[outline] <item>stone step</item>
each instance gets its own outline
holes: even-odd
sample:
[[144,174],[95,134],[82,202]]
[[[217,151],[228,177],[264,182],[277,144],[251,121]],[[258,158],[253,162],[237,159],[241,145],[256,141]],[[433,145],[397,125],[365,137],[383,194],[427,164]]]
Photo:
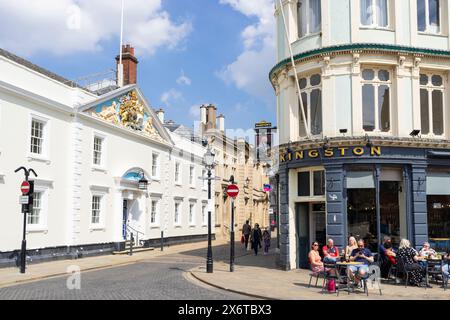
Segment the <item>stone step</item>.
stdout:
[[[133,247],[133,253],[152,251],[156,249],[153,247]],[[124,255],[129,254],[130,251],[129,248],[127,250],[121,251],[115,251],[111,254],[116,255]]]

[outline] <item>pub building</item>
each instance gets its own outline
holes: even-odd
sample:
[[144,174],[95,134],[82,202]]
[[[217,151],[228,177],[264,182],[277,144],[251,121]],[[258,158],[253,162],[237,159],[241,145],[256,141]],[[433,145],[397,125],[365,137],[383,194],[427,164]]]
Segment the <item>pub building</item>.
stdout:
[[[279,135],[278,161],[280,241],[279,264],[285,270],[308,267],[307,256],[313,241],[318,241],[322,248],[331,237],[340,250],[344,249],[350,236],[364,240],[370,250],[375,253],[384,236],[391,236],[394,247],[398,246],[401,239],[406,237],[418,249],[428,240],[437,251],[448,251],[450,239],[450,113],[448,76],[450,72],[450,24],[447,3],[429,0],[400,2],[396,1],[305,0],[276,2],[275,14],[277,21],[277,63],[270,72],[270,77],[277,99],[277,124]],[[435,10],[430,11],[431,2]]]

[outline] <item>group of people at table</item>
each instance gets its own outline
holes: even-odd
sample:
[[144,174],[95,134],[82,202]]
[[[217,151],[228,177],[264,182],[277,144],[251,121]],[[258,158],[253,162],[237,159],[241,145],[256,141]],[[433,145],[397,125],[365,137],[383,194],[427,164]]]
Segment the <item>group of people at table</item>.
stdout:
[[[365,245],[364,240],[361,239],[357,241],[354,237],[350,237],[346,248],[340,252],[338,247],[335,246],[333,239],[329,239],[326,245],[322,248],[323,256],[323,261],[319,251],[319,243],[316,241],[312,243],[312,248],[308,255],[310,265],[312,272],[317,273],[325,271],[330,273],[337,272],[333,269],[325,268],[324,264],[345,264],[347,268],[347,275],[352,282],[357,286],[362,279],[367,278],[369,271],[369,265],[374,263],[374,255]],[[426,276],[427,259],[438,258],[436,251],[431,248],[429,243],[425,242],[419,252],[411,246],[410,241],[406,239],[402,239],[397,250],[393,248],[390,237],[385,237],[383,243],[379,247],[379,252],[380,256],[378,260],[381,271],[381,277],[386,279],[389,275],[389,271],[392,266],[397,264],[398,259],[402,259],[405,270],[410,271],[410,280],[412,285],[421,286],[422,279]],[[435,268],[442,268],[442,274],[447,281],[449,277],[449,266],[448,262],[450,258],[449,253],[442,256],[444,263]],[[427,282],[425,286],[431,286]]]

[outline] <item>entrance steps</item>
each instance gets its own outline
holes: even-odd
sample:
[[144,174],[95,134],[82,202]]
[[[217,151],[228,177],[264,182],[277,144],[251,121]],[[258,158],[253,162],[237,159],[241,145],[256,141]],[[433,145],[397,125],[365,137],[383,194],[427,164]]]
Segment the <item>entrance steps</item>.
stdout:
[[[112,254],[115,255],[126,255],[130,253],[131,240],[130,242],[129,240],[125,242],[125,250],[121,251],[113,251]],[[156,248],[152,247],[134,246],[133,247],[133,253],[145,252],[150,251],[152,251]]]

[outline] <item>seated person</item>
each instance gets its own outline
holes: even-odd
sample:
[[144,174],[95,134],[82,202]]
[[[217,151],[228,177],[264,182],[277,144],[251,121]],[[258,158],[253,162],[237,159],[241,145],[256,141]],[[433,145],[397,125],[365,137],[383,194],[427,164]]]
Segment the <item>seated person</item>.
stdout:
[[[403,260],[404,267],[410,274],[410,281],[413,285],[417,286],[421,286],[421,280],[425,277],[426,273],[426,269],[423,265],[419,264],[419,256],[416,250],[411,247],[410,241],[406,239],[401,239],[400,246],[396,256]],[[428,283],[426,286],[431,287]]]
[[450,277],[449,272],[449,268],[450,254],[448,254],[444,257],[445,261],[444,264],[442,268],[442,271],[445,279],[447,282]]
[[355,262],[360,262],[363,264],[354,266],[350,265],[348,268],[348,274],[349,278],[353,280],[357,286],[359,284],[360,280],[365,278],[368,276],[369,268],[369,264],[374,262],[373,254],[370,250],[366,248],[363,240],[358,240],[358,248],[354,249],[350,257],[350,261]]
[[311,268],[312,272],[317,273],[324,271],[324,266],[322,260],[321,262],[321,257],[318,251],[319,247],[319,246],[318,242],[313,242],[312,247],[311,245],[311,250],[308,255],[309,261]]
[[339,258],[339,251],[338,247],[334,246],[334,242],[332,238],[327,241],[327,245],[323,247],[324,262],[329,263],[335,263]]
[[436,256],[436,251],[430,247],[430,246],[429,242],[425,242],[423,245],[423,246],[419,252],[419,256],[422,257],[427,258],[431,258]]
[[346,247],[345,254],[345,258],[348,262],[349,261],[351,253],[353,252],[353,250],[357,248],[357,243],[356,239],[352,236],[350,238],[349,236],[348,246]]

